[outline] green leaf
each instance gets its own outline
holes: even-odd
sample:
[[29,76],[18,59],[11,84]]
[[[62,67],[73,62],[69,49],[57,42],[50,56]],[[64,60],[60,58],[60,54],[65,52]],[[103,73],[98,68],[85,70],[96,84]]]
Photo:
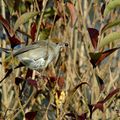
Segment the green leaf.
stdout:
[[120,6],[120,0],[110,0],[108,4],[107,4],[105,9],[104,12],[104,16],[106,16],[109,12],[115,8]]
[[110,43],[110,42],[114,42],[115,40],[119,40],[120,38],[120,32],[114,32],[112,33],[111,33],[102,39],[100,41],[99,48],[101,48]]
[[25,23],[30,19],[38,14],[40,12],[27,12],[23,14],[17,19],[17,20],[14,27],[14,31],[16,31],[20,25]]
[[120,24],[120,20],[116,20],[114,21],[109,23],[104,26],[101,31],[101,34],[107,30],[108,29],[119,24]]

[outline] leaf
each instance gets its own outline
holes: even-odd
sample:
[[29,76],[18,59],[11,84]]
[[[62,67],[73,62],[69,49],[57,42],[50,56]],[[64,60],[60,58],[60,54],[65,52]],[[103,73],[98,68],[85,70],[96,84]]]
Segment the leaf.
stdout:
[[87,84],[88,86],[90,85],[86,82],[82,82],[76,86],[74,86],[76,87],[72,89],[70,93],[74,94],[75,91],[84,84]]
[[90,61],[93,66],[93,68],[100,64],[104,59],[115,51],[120,48],[120,47],[116,48],[115,48],[107,50],[103,52],[93,53],[89,53],[91,60]]
[[62,89],[64,86],[65,82],[64,77],[59,77],[57,81],[58,82],[58,86]]
[[120,32],[114,32],[107,35],[107,36],[100,40],[99,48],[101,48],[110,43],[116,41],[114,40],[119,40],[120,38]]
[[14,31],[16,31],[19,27],[20,25],[25,23],[30,19],[38,14],[40,12],[27,12],[23,14],[17,19],[17,20],[14,26]]
[[117,94],[120,90],[120,88],[115,88],[117,89],[112,90],[106,97],[103,101],[104,103],[110,99],[113,95]]
[[102,4],[101,10],[102,18],[104,13],[104,12],[106,4],[105,6],[105,2],[104,4]]
[[4,81],[3,80],[7,78],[12,72],[14,70],[10,69],[9,69],[2,80],[0,80],[0,83]]
[[92,44],[95,50],[97,47],[98,41],[99,31],[96,29],[92,28],[88,28],[88,30],[91,40]]
[[9,35],[10,45],[11,43],[11,48],[14,49],[14,47],[21,44],[20,40],[19,39],[15,34],[14,36],[10,37]]
[[104,109],[103,106],[103,102],[101,101],[99,102],[97,102],[94,106],[93,110],[91,111],[93,112],[97,109],[101,110],[103,113]]
[[31,25],[31,29],[30,32],[32,40],[33,43],[35,39],[35,35],[37,31],[36,24],[34,21]]
[[104,16],[107,16],[109,12],[115,8],[116,8],[120,6],[120,0],[110,0],[108,4],[107,4],[105,9],[104,12]]
[[22,43],[20,41],[19,39],[15,34],[14,30],[12,28],[9,24],[7,20],[5,20],[0,14],[0,21],[4,27],[10,41],[12,50],[15,46],[16,46]]
[[104,83],[103,79],[101,79],[96,73],[96,78],[101,92],[104,88]]
[[25,120],[35,120],[35,117],[37,113],[37,111],[33,112],[27,112],[25,115]]
[[30,85],[34,87],[38,90],[38,85],[36,80],[31,79],[27,79],[29,85]]
[[9,22],[0,15],[0,21],[4,27],[6,31],[9,35],[11,37],[16,33],[14,31],[9,24]]
[[24,81],[25,79],[21,77],[16,77],[15,80],[15,84],[18,85]]
[[76,120],[86,120],[87,118],[87,112],[84,113],[80,115],[78,115],[78,119]]
[[[0,83],[9,76],[12,72],[13,71],[11,67],[10,70],[9,68],[3,79],[1,81],[0,79]],[[19,65],[14,68],[15,69],[25,66],[21,63]]]
[[77,16],[75,6],[74,7],[73,3],[69,2],[66,3],[68,4],[66,4],[68,9],[69,9],[70,14],[71,18],[71,25],[73,28],[76,22],[77,18]]
[[101,33],[101,34],[107,30],[108,29],[119,24],[120,24],[120,20],[118,19],[119,20],[115,20],[107,24],[102,28]]

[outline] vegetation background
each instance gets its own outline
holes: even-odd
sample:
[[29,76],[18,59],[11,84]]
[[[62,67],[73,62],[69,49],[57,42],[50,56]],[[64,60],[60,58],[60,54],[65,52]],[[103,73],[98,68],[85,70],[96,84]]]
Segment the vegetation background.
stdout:
[[[0,83],[0,120],[83,120],[87,119],[100,120],[120,120],[120,53],[119,49],[120,45],[119,38],[120,40],[120,8],[120,0],[0,0],[0,47],[12,50],[10,55],[4,52],[0,51],[0,80],[2,80]],[[44,39],[48,39],[54,42],[65,42],[69,43],[69,47],[63,50],[60,54],[60,58],[54,68],[52,64],[44,71],[45,75],[42,73],[36,73],[36,72],[20,66],[18,61],[12,57],[11,58],[13,49],[17,49],[24,44],[30,44],[36,41],[42,40]]]

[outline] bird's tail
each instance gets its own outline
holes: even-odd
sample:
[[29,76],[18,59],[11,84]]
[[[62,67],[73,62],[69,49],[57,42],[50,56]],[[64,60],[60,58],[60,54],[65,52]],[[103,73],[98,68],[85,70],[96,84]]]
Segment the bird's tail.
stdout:
[[12,51],[9,49],[0,47],[0,52],[4,51],[6,53],[10,53]]

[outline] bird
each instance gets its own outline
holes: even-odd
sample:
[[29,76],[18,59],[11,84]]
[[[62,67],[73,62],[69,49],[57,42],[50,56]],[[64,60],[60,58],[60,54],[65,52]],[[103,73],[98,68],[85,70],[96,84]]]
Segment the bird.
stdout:
[[60,42],[57,44],[49,40],[41,40],[39,41],[26,46],[20,48],[14,51],[13,52],[13,57],[15,57],[24,65],[28,68],[32,70],[37,70],[37,71],[45,69],[54,59],[57,59],[61,50],[61,48],[67,47],[68,45],[68,43]]

